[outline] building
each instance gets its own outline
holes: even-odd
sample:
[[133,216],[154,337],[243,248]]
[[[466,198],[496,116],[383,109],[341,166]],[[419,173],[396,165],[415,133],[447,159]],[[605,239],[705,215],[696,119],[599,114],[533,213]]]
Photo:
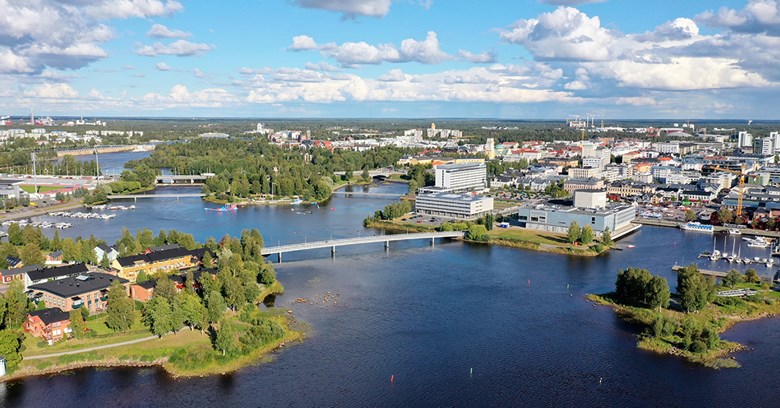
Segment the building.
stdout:
[[179,270],[194,267],[200,264],[201,258],[207,249],[188,250],[184,248],[177,247],[175,248],[150,252],[138,255],[122,257],[115,259],[110,265],[118,271],[118,276],[131,281],[135,281],[138,273],[142,271],[149,274],[159,271]]
[[603,190],[579,190],[574,192],[574,207],[581,208],[605,208],[607,205],[607,193]]
[[753,153],[767,156],[768,155],[773,155],[775,151],[773,138],[769,137],[764,138],[754,139]]
[[435,187],[439,189],[451,192],[483,190],[487,187],[486,170],[486,165],[482,162],[480,163],[467,163],[440,165],[435,168]]
[[[601,235],[608,227],[610,231],[619,231],[629,227],[636,215],[636,206],[621,204],[595,208],[583,208],[575,206],[564,206],[545,204],[534,206],[521,207],[518,211],[520,226],[525,228],[563,234],[567,233],[570,226],[574,221],[581,226],[589,225],[597,236]],[[590,197],[580,197],[579,204],[593,203],[600,204],[603,200],[594,198],[596,192],[586,192]],[[607,195],[603,190],[598,194]],[[578,201],[575,195],[575,202]]]
[[416,213],[456,218],[469,219],[477,218],[493,210],[493,198],[484,196],[474,195],[447,193],[430,193],[426,194],[419,194],[416,199],[415,206]]
[[601,167],[583,167],[581,168],[569,168],[568,173],[569,177],[573,179],[581,179],[596,178],[601,175]]
[[4,199],[18,198],[22,195],[22,191],[19,185],[23,184],[23,181],[15,180],[0,180],[0,199],[6,200]]
[[89,272],[89,271],[86,265],[82,263],[72,264],[63,266],[50,268],[45,268],[39,265],[32,265],[37,267],[35,268],[29,268],[25,274],[24,282],[25,284],[25,288],[35,285],[64,278],[73,277]]
[[149,301],[152,298],[156,284],[156,280],[149,280],[142,282],[138,283],[134,283],[129,286],[130,294],[131,298],[138,301],[145,302]]
[[36,301],[43,301],[47,307],[58,307],[67,312],[78,308],[85,307],[92,313],[96,313],[104,311],[107,305],[108,295],[108,290],[116,280],[127,289],[129,281],[118,277],[103,273],[94,272],[72,277],[46,282],[28,287],[28,294]]
[[605,186],[604,180],[593,178],[581,179],[583,178],[570,178],[564,182],[564,190],[570,193],[573,193],[578,190],[603,189]]
[[113,262],[118,257],[119,253],[114,247],[109,247],[108,245],[100,243],[93,250],[96,256],[97,262],[100,263],[103,261],[103,257],[107,255],[109,263]]
[[60,340],[68,335],[71,331],[69,313],[63,311],[59,308],[54,307],[29,312],[26,317],[23,327],[24,331],[49,342],[49,344]]

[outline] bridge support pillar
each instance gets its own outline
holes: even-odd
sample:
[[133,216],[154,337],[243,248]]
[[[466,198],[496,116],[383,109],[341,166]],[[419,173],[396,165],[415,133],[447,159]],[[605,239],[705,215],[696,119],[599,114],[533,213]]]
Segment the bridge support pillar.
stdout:
[[435,237],[432,237],[431,240],[431,246],[435,246]]
[[282,261],[282,254],[280,251],[278,254],[278,263],[280,263],[281,265]]
[[137,197],[134,197],[134,202],[137,202]]
[[389,250],[389,241],[385,241],[385,246],[384,244],[385,250]]
[[332,246],[331,251],[331,253],[332,257],[335,257],[336,253],[336,246]]

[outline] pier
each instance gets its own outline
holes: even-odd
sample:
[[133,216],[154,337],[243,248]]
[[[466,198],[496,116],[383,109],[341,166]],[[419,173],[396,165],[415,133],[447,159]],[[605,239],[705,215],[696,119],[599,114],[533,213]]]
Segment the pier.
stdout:
[[282,262],[282,254],[289,252],[326,248],[331,248],[331,255],[335,257],[337,247],[374,243],[384,243],[385,249],[389,249],[389,242],[426,239],[430,240],[432,246],[435,245],[436,238],[448,238],[452,239],[457,238],[462,238],[465,232],[459,231],[449,231],[447,232],[414,233],[406,234],[382,235],[359,237],[307,242],[295,244],[273,246],[262,248],[261,255],[266,256],[276,254],[280,263]]
[[[702,269],[699,269],[699,272],[704,275],[718,277],[722,278],[727,276],[727,272],[718,271]],[[673,267],[672,268],[673,271],[678,272],[686,267],[677,265]]]

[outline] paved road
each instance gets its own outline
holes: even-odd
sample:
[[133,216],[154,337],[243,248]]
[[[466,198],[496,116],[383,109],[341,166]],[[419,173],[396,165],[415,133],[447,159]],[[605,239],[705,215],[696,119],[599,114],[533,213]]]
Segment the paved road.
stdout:
[[97,346],[81,349],[49,354],[42,355],[28,356],[23,356],[24,360],[28,360],[43,359],[62,356],[67,355],[83,353],[98,350],[111,348],[134,344],[143,342],[158,338],[159,337],[155,335],[142,338],[127,341],[123,342]]

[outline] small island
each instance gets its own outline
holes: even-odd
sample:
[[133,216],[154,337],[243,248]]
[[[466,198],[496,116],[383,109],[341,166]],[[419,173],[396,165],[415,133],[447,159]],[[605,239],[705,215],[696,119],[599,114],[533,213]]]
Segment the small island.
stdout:
[[[2,380],[59,372],[82,367],[160,366],[174,376],[200,376],[226,373],[263,360],[269,352],[303,337],[304,325],[296,321],[289,311],[261,305],[269,295],[281,294],[284,289],[276,279],[274,267],[262,257],[263,238],[257,230],[244,230],[239,239],[227,236],[218,241],[211,237],[202,245],[189,235],[175,231],[162,231],[156,236],[146,228],[133,236],[126,228],[114,247],[95,239],[47,239],[39,229],[28,225],[22,229],[12,223],[8,243],[0,244],[2,250],[29,266],[3,270],[3,276],[16,276],[1,299],[0,352],[4,357],[7,374]],[[42,267],[44,252],[47,261],[60,260],[62,265]],[[20,273],[11,275],[18,268]]]
[[714,368],[733,368],[741,366],[729,353],[744,349],[743,345],[722,339],[720,335],[738,322],[770,317],[780,313],[780,292],[771,290],[769,282],[762,282],[757,272],[750,268],[744,276],[735,270],[730,270],[718,285],[712,276],[704,276],[694,264],[678,270],[677,293],[672,296],[666,279],[639,268],[628,268],[619,272],[614,292],[599,295],[591,294],[586,297],[595,303],[612,307],[621,318],[637,326],[639,330],[637,347],[656,353],[679,356],[691,362]]

